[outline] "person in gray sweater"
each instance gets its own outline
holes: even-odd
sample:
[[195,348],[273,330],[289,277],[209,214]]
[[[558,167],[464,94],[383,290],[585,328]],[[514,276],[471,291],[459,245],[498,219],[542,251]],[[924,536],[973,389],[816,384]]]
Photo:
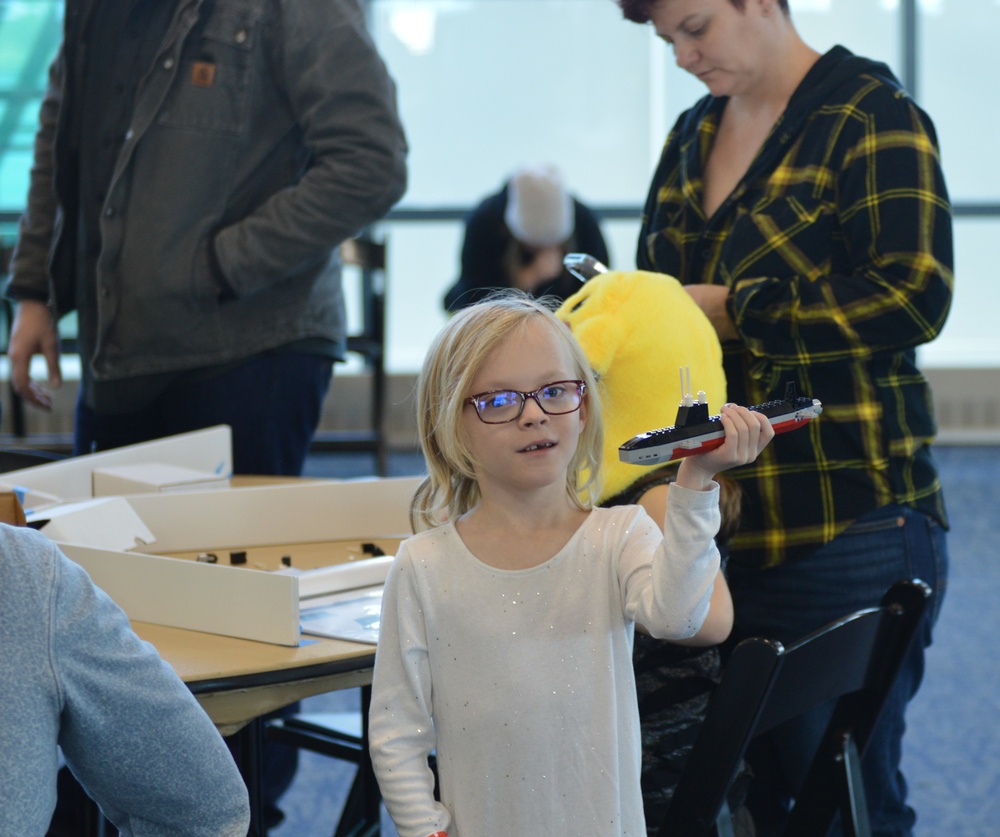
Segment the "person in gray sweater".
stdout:
[[48,539],[33,530],[0,524],[0,719],[0,835],[44,836],[55,806],[59,747],[72,772],[123,836],[244,837],[249,827],[248,793],[225,742],[184,684],[152,646],[136,637],[124,612]]

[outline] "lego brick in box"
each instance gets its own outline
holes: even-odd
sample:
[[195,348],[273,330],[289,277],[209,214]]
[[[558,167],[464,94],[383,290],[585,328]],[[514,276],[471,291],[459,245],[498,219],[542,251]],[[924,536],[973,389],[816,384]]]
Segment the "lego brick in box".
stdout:
[[6,473],[0,475],[0,486],[16,491],[25,507],[38,508],[56,503],[93,497],[93,471],[140,463],[169,463],[174,466],[210,473],[222,479],[232,476],[231,429],[225,425],[218,426],[106,451],[73,457]]

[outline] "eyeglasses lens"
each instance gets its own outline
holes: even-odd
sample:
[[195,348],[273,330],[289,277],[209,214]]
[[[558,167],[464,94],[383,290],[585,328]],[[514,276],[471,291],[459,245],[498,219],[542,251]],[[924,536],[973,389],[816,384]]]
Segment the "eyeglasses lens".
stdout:
[[491,393],[480,398],[477,405],[480,416],[485,421],[498,423],[513,420],[519,414],[521,407],[521,397],[519,392],[513,391],[504,391]]
[[534,397],[541,408],[547,414],[556,415],[572,412],[579,408],[582,400],[583,387],[575,381],[551,383],[530,394],[517,391],[501,391],[485,394],[476,400],[476,405],[479,416],[485,423],[503,423],[515,420],[520,414],[524,400],[528,397]]
[[537,394],[537,398],[543,410],[548,413],[557,414],[574,410],[580,404],[580,388],[573,382],[561,382],[549,385],[539,390]]

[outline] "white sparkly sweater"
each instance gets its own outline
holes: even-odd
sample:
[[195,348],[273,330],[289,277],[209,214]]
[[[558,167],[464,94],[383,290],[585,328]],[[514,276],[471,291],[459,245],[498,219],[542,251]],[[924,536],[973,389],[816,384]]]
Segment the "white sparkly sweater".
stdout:
[[[544,564],[522,571],[501,571],[477,560],[450,524],[418,535],[402,543],[385,586],[370,717],[370,739],[374,765],[385,802],[401,837],[425,837],[442,830],[452,837],[571,835],[575,837],[646,837],[640,790],[640,730],[631,657],[635,621],[656,637],[681,638],[695,634],[705,617],[720,558],[713,540],[719,526],[718,487],[701,493],[673,486],[667,512],[665,537],[641,507],[625,506],[594,510],[562,549]],[[435,803],[427,756],[436,749],[441,801]]]

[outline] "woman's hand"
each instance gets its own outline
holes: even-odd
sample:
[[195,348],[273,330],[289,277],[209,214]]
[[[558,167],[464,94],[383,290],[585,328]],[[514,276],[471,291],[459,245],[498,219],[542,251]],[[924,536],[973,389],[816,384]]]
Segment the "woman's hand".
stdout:
[[683,286],[685,290],[707,317],[717,333],[720,342],[739,340],[739,335],[726,307],[726,303],[730,293],[728,288],[724,286],[700,284]]
[[704,453],[691,456],[683,460],[679,468],[676,484],[696,490],[703,490],[709,487],[715,475],[719,472],[753,462],[774,436],[774,430],[766,416],[759,412],[733,404],[725,404],[720,411],[720,419],[725,432],[725,439],[722,445]]

